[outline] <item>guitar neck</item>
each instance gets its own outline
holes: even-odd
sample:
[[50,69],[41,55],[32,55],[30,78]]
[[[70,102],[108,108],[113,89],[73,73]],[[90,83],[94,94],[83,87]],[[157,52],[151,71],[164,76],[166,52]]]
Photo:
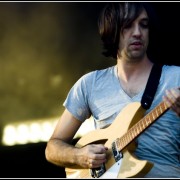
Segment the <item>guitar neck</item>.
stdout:
[[125,133],[121,138],[117,138],[116,141],[117,148],[120,152],[123,149],[133,140],[147,128],[156,120],[170,108],[162,101],[158,106],[157,106],[150,112],[140,120]]

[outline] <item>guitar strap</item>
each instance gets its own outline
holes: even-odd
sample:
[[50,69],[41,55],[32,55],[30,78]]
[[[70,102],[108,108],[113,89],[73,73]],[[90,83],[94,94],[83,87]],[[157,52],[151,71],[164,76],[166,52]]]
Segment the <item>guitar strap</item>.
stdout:
[[147,82],[145,90],[141,100],[141,105],[145,110],[149,109],[151,105],[155,94],[158,86],[161,74],[162,69],[162,65],[154,64],[151,70],[151,72],[148,79],[148,82]]

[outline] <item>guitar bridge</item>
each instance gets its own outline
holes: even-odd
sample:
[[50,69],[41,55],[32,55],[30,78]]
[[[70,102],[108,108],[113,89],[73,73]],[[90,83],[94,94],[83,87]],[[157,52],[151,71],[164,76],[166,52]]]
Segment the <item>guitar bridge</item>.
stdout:
[[120,153],[117,149],[117,147],[116,142],[113,142],[112,145],[112,150],[114,157],[114,158],[116,162],[120,160],[123,156],[122,153]]
[[96,168],[90,169],[91,176],[94,178],[98,178],[103,175],[106,171],[105,166],[103,163],[99,168]]

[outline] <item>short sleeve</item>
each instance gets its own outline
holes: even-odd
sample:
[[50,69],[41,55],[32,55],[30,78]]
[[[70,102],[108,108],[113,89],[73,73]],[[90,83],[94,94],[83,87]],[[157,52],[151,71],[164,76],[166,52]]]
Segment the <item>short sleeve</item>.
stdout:
[[83,122],[85,120],[90,117],[91,114],[90,111],[88,103],[88,95],[89,97],[88,89],[88,85],[87,78],[88,78],[90,74],[85,74],[87,75],[82,76],[73,86],[70,90],[63,104],[65,108],[66,108],[71,112],[74,117]]

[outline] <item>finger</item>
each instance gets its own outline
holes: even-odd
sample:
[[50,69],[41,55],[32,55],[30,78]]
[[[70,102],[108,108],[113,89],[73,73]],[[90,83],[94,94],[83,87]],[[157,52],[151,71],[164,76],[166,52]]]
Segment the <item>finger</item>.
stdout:
[[172,104],[176,101],[176,94],[174,90],[167,90],[166,92],[166,96],[169,102]]
[[99,160],[106,161],[106,153],[104,153],[98,154],[100,153],[96,154],[98,153],[94,153],[89,156],[92,160]]
[[93,152],[97,154],[102,154],[107,153],[105,152],[109,149],[108,148],[101,144],[94,144],[92,145],[93,149]]
[[166,94],[163,98],[166,104],[170,107],[171,107],[172,110],[176,112],[175,113],[179,116],[180,116],[180,89],[178,88],[174,89],[176,88],[169,90],[166,91]]
[[180,115],[180,107],[176,107],[178,106],[174,104],[171,108],[179,117]]
[[171,89],[170,92],[176,99],[180,96],[180,90],[178,89]]
[[91,168],[95,168],[100,167],[103,163],[107,162],[103,160],[99,160],[89,159],[89,165]]
[[95,155],[94,159],[97,160],[106,160],[106,154],[105,153],[103,154],[95,154]]

